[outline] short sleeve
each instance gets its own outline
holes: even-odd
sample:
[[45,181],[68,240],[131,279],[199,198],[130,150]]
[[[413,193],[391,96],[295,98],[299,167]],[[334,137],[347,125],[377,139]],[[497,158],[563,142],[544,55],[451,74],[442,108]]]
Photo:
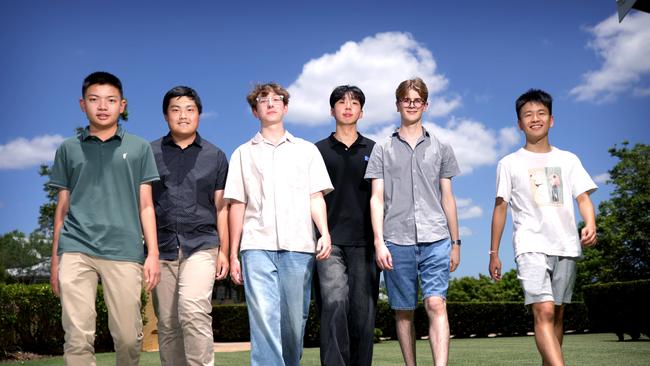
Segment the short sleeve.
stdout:
[[383,168],[383,146],[380,144],[375,144],[372,150],[371,155],[369,159],[364,178],[367,179],[384,179]]
[[228,163],[226,155],[220,150],[218,150],[217,159],[217,172],[215,186],[217,191],[220,190],[224,190],[226,183],[227,176],[228,172]]
[[497,164],[496,177],[496,197],[501,197],[504,201],[509,202],[511,198],[512,184],[509,170],[506,163],[502,160]]
[[312,157],[310,160],[309,175],[310,195],[322,191],[324,195],[334,190],[334,189],[321,154],[314,144],[310,144],[310,149]]
[[68,189],[70,188],[69,176],[67,170],[65,145],[61,145],[57,150],[55,156],[54,162],[51,170],[50,179],[47,186]]
[[450,178],[456,176],[460,174],[460,170],[453,150],[450,146],[446,144],[442,144],[441,165],[440,173],[439,178]]
[[590,194],[594,192],[598,187],[584,168],[581,163],[578,157],[574,155],[574,162],[571,169],[570,173],[572,196],[575,198],[582,193],[587,192]]
[[142,167],[140,183],[148,183],[154,181],[159,180],[159,175],[152,148],[151,148],[150,144],[147,143],[142,146],[144,146],[144,150],[142,158]]
[[244,184],[241,163],[241,149],[238,147],[232,155],[230,161],[225,185],[224,198],[241,202],[246,203],[247,199]]

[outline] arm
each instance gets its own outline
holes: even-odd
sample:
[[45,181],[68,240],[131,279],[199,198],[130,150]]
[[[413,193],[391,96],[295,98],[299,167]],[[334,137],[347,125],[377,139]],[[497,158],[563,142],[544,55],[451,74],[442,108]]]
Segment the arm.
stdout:
[[147,256],[145,260],[143,271],[144,271],[144,278],[146,285],[145,291],[149,292],[160,282],[159,256],[159,252],[157,240],[157,231],[155,217],[155,212],[152,195],[152,185],[149,183],[144,183],[140,185],[140,217],[144,238],[147,248]]
[[576,199],[580,213],[585,223],[585,227],[581,230],[581,243],[583,246],[590,247],[595,245],[597,241],[596,230],[595,217],[595,213],[593,204],[591,200],[588,192],[584,192],[576,197]]
[[[441,198],[441,204],[447,220],[447,224],[450,234],[452,242],[459,239],[457,208],[455,199],[453,193],[451,179],[449,178],[440,178]],[[460,262],[460,245],[454,244],[453,243],[450,255],[450,271],[452,272],[456,270]]]
[[51,259],[50,280],[51,287],[53,292],[57,297],[60,296],[60,292],[58,278],[59,257],[57,253],[58,251],[58,246],[60,235],[64,220],[69,210],[69,202],[70,192],[66,189],[59,189],[57,200],[57,204],[54,215],[54,225],[52,253]]
[[318,240],[316,250],[316,260],[324,260],[330,257],[331,249],[331,239],[328,227],[327,218],[326,205],[322,192],[317,192],[310,195],[310,203],[311,217],[314,223],[321,234],[321,236]]
[[379,268],[383,270],[393,270],[392,257],[384,242],[383,233],[384,209],[384,179],[372,179],[371,188],[370,209],[371,219],[374,235],[374,242],[376,262]]
[[229,252],[230,244],[229,239],[228,216],[228,204],[224,199],[224,190],[217,190],[214,194],[217,221],[216,223],[220,241],[220,246],[217,260],[216,277],[217,280],[222,280],[227,276],[229,268]]
[[493,211],[491,230],[491,242],[489,256],[490,256],[489,267],[489,273],[492,279],[497,281],[501,279],[501,263],[498,254],[500,243],[504,228],[507,215],[507,209],[508,203],[500,197],[495,198],[495,205]]
[[241,269],[241,265],[238,257],[241,237],[243,228],[243,224],[246,205],[245,203],[237,201],[231,201],[230,208],[228,214],[229,237],[230,241],[229,251],[230,261],[230,272],[231,280],[238,285],[243,285],[243,279]]

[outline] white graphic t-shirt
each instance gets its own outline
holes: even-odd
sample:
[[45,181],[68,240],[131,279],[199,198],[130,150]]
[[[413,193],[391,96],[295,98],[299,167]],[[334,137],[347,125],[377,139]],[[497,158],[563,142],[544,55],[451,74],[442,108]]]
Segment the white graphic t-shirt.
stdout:
[[582,165],[577,155],[553,147],[549,153],[534,153],[522,148],[500,160],[497,167],[497,196],[509,203],[513,224],[513,244],[516,256],[528,252],[540,252],[550,255],[576,257],[581,256],[581,247],[574,214],[573,200],[582,193],[595,191],[597,187]]

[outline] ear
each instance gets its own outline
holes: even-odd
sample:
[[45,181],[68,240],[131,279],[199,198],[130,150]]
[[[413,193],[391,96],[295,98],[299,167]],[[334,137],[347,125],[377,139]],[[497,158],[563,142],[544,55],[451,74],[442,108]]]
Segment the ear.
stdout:
[[253,107],[255,108],[251,108],[252,114],[253,114],[255,118],[259,119],[260,118],[258,114],[256,108],[258,107]]
[[524,131],[523,123],[519,118],[517,121],[518,128],[522,131]]
[[80,98],[79,100],[80,108],[83,113],[86,113],[85,108],[85,102],[83,98]]
[[362,119],[363,117],[363,110],[361,110],[359,116],[358,120],[359,119]]
[[335,112],[334,108],[331,108],[330,111],[330,115],[333,117],[335,117]]
[[125,110],[127,105],[127,100],[125,99],[121,99],[120,104],[120,115],[124,113]]
[[551,114],[550,119],[550,127],[553,127],[554,125],[554,118]]
[[397,112],[400,112],[400,105],[399,101],[396,101],[395,103]]

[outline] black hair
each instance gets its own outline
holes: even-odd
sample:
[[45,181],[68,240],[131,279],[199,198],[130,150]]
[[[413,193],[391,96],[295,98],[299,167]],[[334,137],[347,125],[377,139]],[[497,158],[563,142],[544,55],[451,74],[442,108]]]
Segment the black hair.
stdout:
[[332,109],[336,103],[336,102],[344,98],[346,94],[350,94],[351,98],[354,100],[358,100],[362,109],[365,103],[365,96],[361,89],[356,86],[346,85],[342,85],[335,88],[331,93],[329,102]]
[[82,97],[84,97],[87,90],[90,86],[98,84],[101,85],[105,85],[107,84],[113,86],[119,90],[120,96],[123,99],[123,89],[122,84],[119,78],[112,74],[107,72],[102,71],[98,71],[90,74],[84,79],[82,86]]
[[197,92],[193,89],[189,87],[185,86],[176,86],[168,91],[165,95],[163,99],[163,103],[162,107],[164,115],[167,115],[167,110],[171,99],[173,98],[188,97],[194,101],[198,109],[199,114],[203,113],[202,112],[202,106],[200,98]]
[[520,96],[516,101],[516,108],[517,118],[521,117],[520,116],[520,112],[522,108],[526,103],[530,102],[539,103],[545,106],[549,110],[549,114],[552,115],[552,105],[553,99],[550,94],[540,89],[530,89]]

